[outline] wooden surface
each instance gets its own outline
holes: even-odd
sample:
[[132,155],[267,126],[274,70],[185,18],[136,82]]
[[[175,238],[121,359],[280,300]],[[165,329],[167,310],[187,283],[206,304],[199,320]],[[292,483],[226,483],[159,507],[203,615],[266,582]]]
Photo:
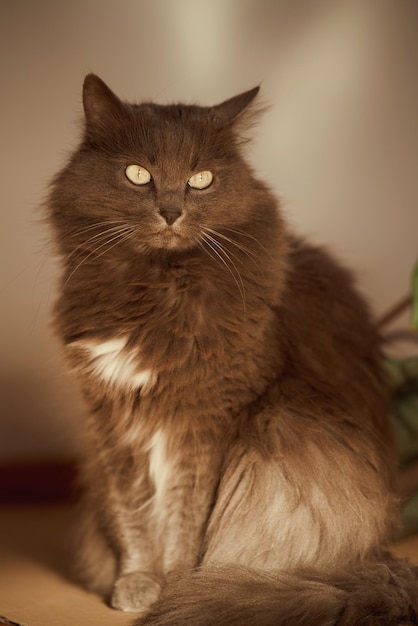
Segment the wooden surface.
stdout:
[[[76,517],[76,510],[67,504],[53,505],[8,505],[0,506],[0,626],[2,617],[8,618],[3,623],[8,626],[72,626],[79,624],[86,626],[131,626],[134,620],[134,615],[119,612],[108,608],[100,598],[85,591],[72,581],[69,566],[72,560],[71,533]],[[408,558],[418,564],[418,535],[404,541],[394,547],[393,552],[399,557]]]

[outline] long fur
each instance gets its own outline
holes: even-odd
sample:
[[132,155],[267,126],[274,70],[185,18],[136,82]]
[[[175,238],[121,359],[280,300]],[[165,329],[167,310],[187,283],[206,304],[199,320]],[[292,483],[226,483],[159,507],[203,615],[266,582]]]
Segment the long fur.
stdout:
[[[397,520],[394,449],[388,418],[387,384],[379,353],[379,340],[364,301],[354,287],[352,276],[325,252],[290,233],[275,197],[244,161],[241,144],[253,119],[256,88],[213,107],[122,103],[99,78],[89,74],[84,85],[85,130],[80,146],[52,184],[48,211],[63,269],[55,318],[63,349],[90,408],[79,471],[85,491],[78,573],[83,584],[103,595],[113,607],[142,614],[139,624],[366,624],[417,623],[417,570],[387,557],[386,549]],[[201,190],[193,186],[200,171],[213,183]],[[129,177],[131,170],[145,174],[144,185]]]
[[347,568],[339,574],[323,572],[306,572],[290,575],[279,572],[266,573],[232,566],[228,566],[198,570],[171,583],[167,588],[160,601],[155,604],[146,618],[136,622],[142,626],[181,626],[185,624],[192,626],[209,626],[216,623],[228,626],[353,626],[362,624],[369,626],[386,626],[392,624],[417,624],[418,607],[417,584],[418,568],[411,568],[402,563],[389,560],[385,563],[379,563]]

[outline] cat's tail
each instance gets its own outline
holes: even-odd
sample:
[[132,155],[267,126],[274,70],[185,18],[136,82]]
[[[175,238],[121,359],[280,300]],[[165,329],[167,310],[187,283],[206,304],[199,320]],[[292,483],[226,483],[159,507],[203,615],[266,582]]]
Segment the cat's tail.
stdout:
[[203,568],[169,583],[161,598],[152,608],[148,615],[136,622],[137,626],[334,626],[394,626],[418,624],[418,568],[401,561],[389,560],[385,562],[359,565],[337,574],[313,571],[290,575],[281,573],[267,574],[233,566]]

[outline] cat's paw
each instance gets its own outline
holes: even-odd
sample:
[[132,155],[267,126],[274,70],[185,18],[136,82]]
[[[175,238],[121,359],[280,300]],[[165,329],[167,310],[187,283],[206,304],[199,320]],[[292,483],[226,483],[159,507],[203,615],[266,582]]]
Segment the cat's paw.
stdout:
[[146,612],[154,602],[159,598],[161,591],[161,587],[157,580],[153,576],[140,571],[135,571],[121,576],[115,583],[111,600],[111,606],[116,609],[128,612]]

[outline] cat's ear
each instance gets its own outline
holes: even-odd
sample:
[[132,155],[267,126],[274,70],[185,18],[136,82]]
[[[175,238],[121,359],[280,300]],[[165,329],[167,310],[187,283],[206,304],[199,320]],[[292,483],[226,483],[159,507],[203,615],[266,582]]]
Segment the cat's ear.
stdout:
[[119,99],[101,79],[94,74],[90,73],[85,78],[83,86],[83,104],[87,126],[95,126],[100,125],[115,118],[123,112],[125,105]]
[[227,100],[218,105],[212,107],[212,110],[218,120],[225,124],[231,124],[241,116],[252,102],[259,92],[260,87],[258,86],[252,89]]

